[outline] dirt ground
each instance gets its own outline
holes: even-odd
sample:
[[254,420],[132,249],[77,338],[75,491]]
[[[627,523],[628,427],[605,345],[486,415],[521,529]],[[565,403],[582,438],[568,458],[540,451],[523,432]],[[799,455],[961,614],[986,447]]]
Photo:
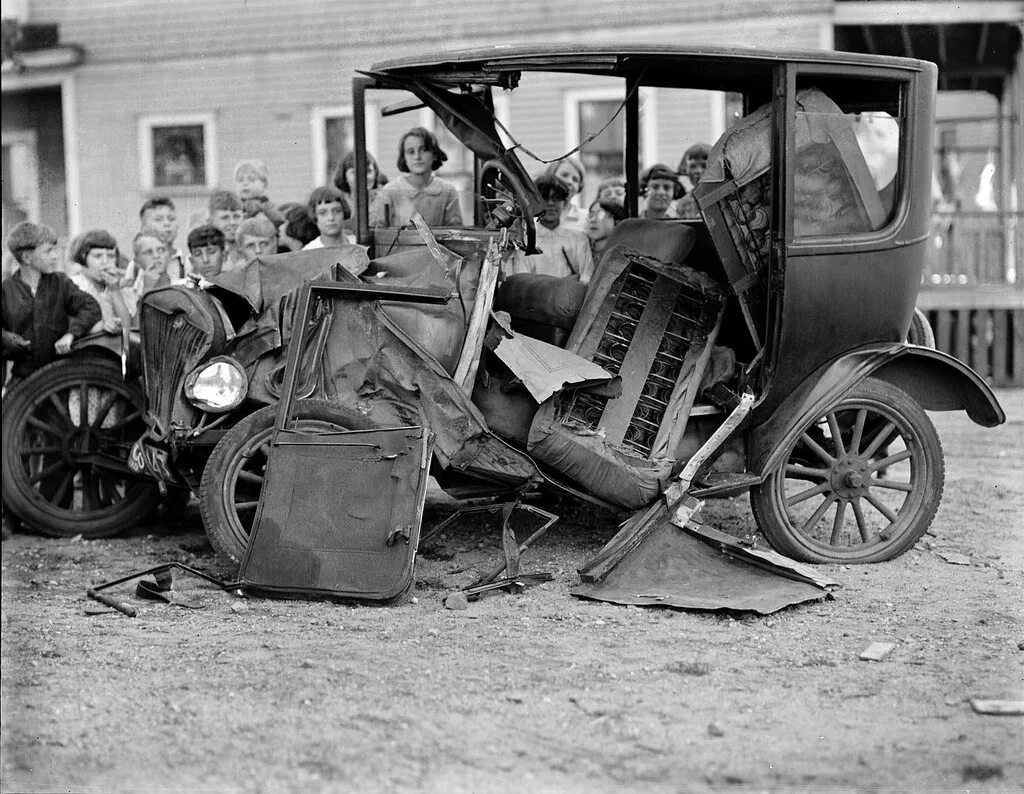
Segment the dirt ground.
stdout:
[[[616,531],[613,519],[599,512],[562,506],[563,521],[524,559],[523,571],[551,571],[555,580],[517,595],[493,594],[455,612],[443,608],[443,597],[499,557],[498,535],[486,521],[452,530],[436,552],[417,560],[415,598],[399,606],[382,608],[238,598],[185,578],[175,588],[206,607],[196,611],[135,599],[130,587],[118,592],[140,610],[135,620],[118,613],[90,614],[98,605],[85,599],[86,586],[171,560],[218,571],[193,503],[182,522],[156,521],[117,539],[88,542],[16,535],[2,545],[2,790],[7,792],[92,791],[497,791],[516,784],[530,791],[686,791],[734,787],[752,790],[1019,790],[1024,788],[1024,718],[974,714],[970,698],[1024,698],[1024,394],[1001,392],[1010,421],[995,431],[977,428],[962,414],[933,414],[946,450],[946,495],[929,535],[894,563],[827,569],[844,586],[832,598],[760,618],[635,608],[578,600],[568,595],[578,564]],[[746,498],[711,504],[704,516],[736,535],[755,534]],[[882,662],[860,661],[858,655],[873,640],[897,645]],[[967,564],[951,564],[941,554],[962,554]]]

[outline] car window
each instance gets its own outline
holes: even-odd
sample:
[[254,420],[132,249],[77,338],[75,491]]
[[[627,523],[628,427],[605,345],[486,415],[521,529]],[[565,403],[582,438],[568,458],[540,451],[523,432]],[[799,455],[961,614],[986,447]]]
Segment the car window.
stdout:
[[899,172],[901,137],[898,84],[875,80],[819,79],[807,75],[798,80],[794,129],[793,184],[794,234],[799,237],[873,232],[884,227],[892,218],[901,181]]

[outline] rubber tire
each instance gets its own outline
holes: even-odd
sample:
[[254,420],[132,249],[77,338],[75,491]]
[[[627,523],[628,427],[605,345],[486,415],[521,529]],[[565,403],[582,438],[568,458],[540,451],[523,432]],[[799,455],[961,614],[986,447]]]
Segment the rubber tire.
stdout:
[[[263,407],[247,416],[231,428],[215,447],[204,469],[199,492],[200,509],[206,533],[213,548],[226,561],[236,564],[241,562],[248,541],[250,530],[239,517],[234,504],[239,469],[263,445],[270,441],[277,414],[277,405]],[[356,430],[375,429],[375,424],[357,411],[342,408],[325,400],[307,399],[295,402],[295,412],[299,429]]]
[[915,307],[914,313],[910,327],[908,331],[907,338],[908,343],[932,349],[936,349],[936,342],[933,330],[926,316],[920,309]]
[[[857,406],[891,411],[901,417],[905,425],[901,430],[912,433],[911,464],[921,469],[920,486],[916,485],[896,515],[895,529],[888,540],[857,550],[832,551],[823,544],[811,542],[790,522],[782,496],[783,472],[796,444],[788,449],[782,463],[763,483],[751,489],[751,506],[756,523],[773,547],[781,553],[802,561],[821,564],[830,563],[856,564],[880,562],[896,558],[912,547],[931,525],[941,500],[944,484],[944,464],[941,443],[933,425],[924,409],[904,391],[884,381],[868,378],[840,400],[831,411]],[[804,426],[803,431],[819,423],[819,417]]]
[[[62,358],[40,369],[8,391],[3,400],[3,417],[2,488],[4,505],[27,525],[51,537],[72,537],[80,535],[89,539],[113,536],[128,529],[146,518],[156,506],[158,499],[157,484],[139,479],[127,478],[126,498],[114,505],[85,513],[51,504],[26,480],[18,442],[32,410],[55,392],[86,382],[116,389],[138,411],[143,411],[144,399],[139,383],[123,381],[120,364],[107,356],[94,353]],[[120,448],[106,449],[107,453],[123,451],[126,463],[128,448],[123,443],[131,440],[131,433],[126,431]],[[146,427],[140,416],[137,429],[140,436]]]

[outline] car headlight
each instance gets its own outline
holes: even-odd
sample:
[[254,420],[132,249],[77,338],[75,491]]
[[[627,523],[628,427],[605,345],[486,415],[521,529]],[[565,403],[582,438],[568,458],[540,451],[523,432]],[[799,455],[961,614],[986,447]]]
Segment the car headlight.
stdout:
[[221,356],[210,360],[189,374],[185,381],[184,388],[187,399],[196,407],[208,412],[217,413],[228,411],[238,406],[246,398],[248,385],[247,377],[243,369],[234,359],[225,356]]

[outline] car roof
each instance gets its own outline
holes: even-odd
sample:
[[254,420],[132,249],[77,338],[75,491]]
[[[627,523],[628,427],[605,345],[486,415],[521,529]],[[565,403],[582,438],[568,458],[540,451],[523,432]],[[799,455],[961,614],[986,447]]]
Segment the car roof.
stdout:
[[644,72],[655,79],[643,82],[659,83],[658,70],[674,71],[687,62],[695,68],[706,67],[743,69],[754,65],[789,62],[894,68],[922,72],[934,66],[928,62],[909,58],[834,51],[792,50],[738,47],[690,46],[654,44],[595,43],[591,44],[549,44],[503,45],[457,50],[436,50],[378,62],[371,67],[370,72],[410,76],[455,72],[478,71],[488,73],[507,71],[561,71],[629,77]]

